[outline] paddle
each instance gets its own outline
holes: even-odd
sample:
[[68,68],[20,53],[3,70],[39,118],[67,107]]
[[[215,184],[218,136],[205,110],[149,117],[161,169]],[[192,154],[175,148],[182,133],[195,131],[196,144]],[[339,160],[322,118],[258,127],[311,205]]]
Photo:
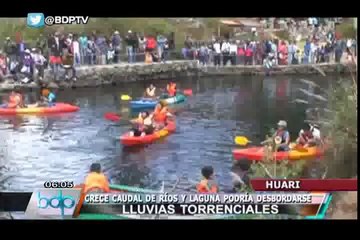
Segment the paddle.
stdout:
[[108,112],[104,114],[104,118],[111,121],[116,122],[120,121],[121,118],[119,114],[111,112]]
[[132,99],[129,95],[121,95],[121,100],[126,101],[128,101]]
[[251,143],[250,139],[249,141],[245,136],[236,136],[234,140],[237,145],[245,146],[249,143]]

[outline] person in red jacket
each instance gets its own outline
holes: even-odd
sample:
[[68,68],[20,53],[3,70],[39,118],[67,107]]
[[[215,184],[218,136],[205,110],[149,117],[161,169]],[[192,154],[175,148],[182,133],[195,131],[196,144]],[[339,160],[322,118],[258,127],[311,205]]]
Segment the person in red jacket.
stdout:
[[252,65],[252,62],[253,52],[252,48],[249,43],[247,47],[245,50],[245,65]]
[[205,166],[207,167],[203,167],[201,171],[202,173],[203,178],[199,183],[197,186],[197,192],[200,193],[216,193],[219,191],[217,186],[213,179],[214,171],[212,166]]

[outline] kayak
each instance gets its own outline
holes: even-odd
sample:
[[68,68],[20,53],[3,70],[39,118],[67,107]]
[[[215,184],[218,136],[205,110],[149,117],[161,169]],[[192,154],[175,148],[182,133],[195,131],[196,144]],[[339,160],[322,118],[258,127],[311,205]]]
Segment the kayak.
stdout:
[[[285,152],[278,152],[274,153],[274,158],[279,161],[284,160],[302,160],[311,159],[315,157],[320,157],[324,155],[324,151],[322,148],[316,147],[310,147],[301,151],[297,150],[293,150]],[[236,160],[239,160],[243,158],[255,161],[262,161],[264,158],[264,147],[252,147],[248,148],[242,149],[237,149],[233,150],[233,155]]]
[[156,131],[152,134],[147,135],[143,136],[129,136],[129,132],[124,134],[120,137],[120,142],[125,146],[132,146],[143,145],[152,143],[157,140],[168,135],[176,130],[176,123],[173,121],[168,121],[167,125],[162,129],[158,131]]
[[79,107],[65,103],[62,103],[58,102],[60,103],[55,103],[55,105],[50,107],[43,107],[23,108],[13,108],[15,109],[9,108],[0,108],[0,115],[7,115],[26,114],[45,114],[50,113],[48,114],[55,113],[61,113],[74,112],[79,110]]
[[[159,101],[159,99],[141,98],[140,99],[132,101],[130,101],[130,104],[131,108],[135,109],[138,108],[154,108]],[[160,99],[162,101],[168,104],[174,104],[183,102],[186,100],[186,96],[182,94],[177,94],[176,96],[172,97],[168,97],[167,95],[163,95]]]

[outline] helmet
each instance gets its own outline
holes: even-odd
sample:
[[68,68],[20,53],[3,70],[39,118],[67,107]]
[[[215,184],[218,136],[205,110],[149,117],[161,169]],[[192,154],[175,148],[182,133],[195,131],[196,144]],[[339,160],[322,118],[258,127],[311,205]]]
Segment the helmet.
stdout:
[[280,120],[277,125],[281,127],[287,127],[287,122],[283,120]]

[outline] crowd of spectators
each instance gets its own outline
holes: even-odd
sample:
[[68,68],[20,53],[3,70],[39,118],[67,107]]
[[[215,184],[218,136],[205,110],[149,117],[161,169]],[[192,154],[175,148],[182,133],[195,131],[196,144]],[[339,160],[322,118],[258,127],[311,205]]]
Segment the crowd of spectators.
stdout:
[[310,29],[312,33],[307,39],[282,40],[276,37],[259,39],[255,31],[253,35],[253,39],[243,40],[237,40],[223,37],[215,38],[210,41],[194,41],[189,37],[185,40],[182,54],[185,59],[197,59],[201,64],[206,65],[224,66],[228,64],[235,65],[266,65],[270,66],[279,65],[302,64],[309,64],[331,62],[340,62],[344,55],[350,59],[357,53],[357,41],[354,39],[347,39],[343,38],[331,30],[325,32],[323,28],[317,26],[311,25]]
[[[124,62],[132,63],[137,62],[155,62],[166,61],[171,50],[174,49],[174,32],[167,36],[159,34],[154,36],[135,33],[130,30],[122,37],[117,30],[110,36],[106,36],[102,34],[94,32],[90,35],[84,34],[77,34],[56,32],[47,36],[40,35],[33,47],[23,41],[20,36],[13,40],[8,36],[3,45],[3,51],[0,52],[0,79],[5,76],[11,74],[16,81],[19,80],[25,84],[36,79],[41,80],[44,76],[44,70],[48,68],[51,69],[55,80],[65,79],[66,80],[76,80],[76,67],[84,65],[109,64]],[[64,74],[59,74],[63,70]]]

